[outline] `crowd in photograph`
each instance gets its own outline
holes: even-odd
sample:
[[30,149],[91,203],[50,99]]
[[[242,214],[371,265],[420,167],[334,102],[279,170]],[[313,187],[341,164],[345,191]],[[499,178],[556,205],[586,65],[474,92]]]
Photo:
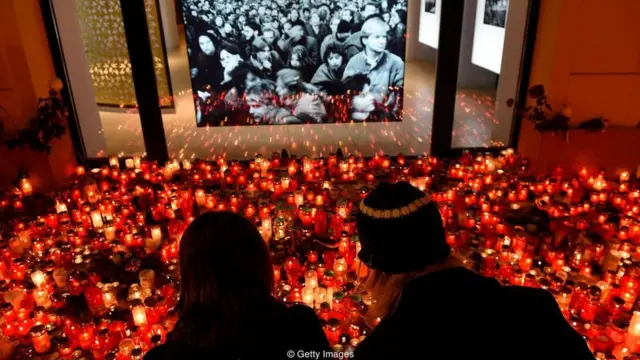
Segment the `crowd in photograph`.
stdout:
[[198,126],[289,124],[364,121],[399,121],[404,81],[404,68],[407,0],[182,0],[183,12]]

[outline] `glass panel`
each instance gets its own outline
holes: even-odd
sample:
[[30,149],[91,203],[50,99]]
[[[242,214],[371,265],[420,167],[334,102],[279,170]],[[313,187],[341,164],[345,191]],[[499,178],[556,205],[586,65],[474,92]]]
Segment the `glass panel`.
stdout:
[[507,106],[507,100],[516,97],[519,82],[524,38],[529,2],[517,0],[465,0],[457,88],[452,145],[455,148],[505,146],[510,143],[511,130],[514,118],[514,109]]
[[[422,5],[417,1],[410,2],[407,16],[407,0],[381,1],[379,6],[357,6],[357,1],[331,0],[329,6],[313,1],[306,10],[295,0],[275,0],[263,2],[253,2],[245,0],[232,0],[221,2],[208,2],[185,0],[178,3],[187,20],[185,25],[175,26],[179,13],[170,0],[159,0],[176,107],[175,113],[162,112],[170,157],[183,158],[208,158],[222,154],[234,159],[252,158],[256,152],[264,154],[285,149],[296,155],[325,156],[341,147],[344,153],[371,155],[379,151],[394,155],[399,152],[414,155],[429,151],[434,87],[435,50],[418,42],[418,38],[404,37],[406,29],[416,34],[420,28]],[[331,123],[277,126],[231,126],[197,127],[194,99],[192,76],[199,77],[207,70],[221,69],[220,59],[214,59],[211,69],[199,66],[203,51],[199,38],[205,33],[213,34],[214,54],[219,57],[227,43],[238,44],[240,52],[251,50],[249,43],[242,43],[243,32],[251,32],[239,23],[258,23],[257,35],[277,49],[286,38],[283,30],[287,23],[302,22],[308,24],[320,20],[319,27],[305,26],[305,36],[311,35],[319,45],[327,39],[335,38],[339,27],[352,35],[360,30],[369,12],[376,13],[389,29],[386,50],[397,54],[406,73],[404,79],[403,122]],[[252,62],[250,54],[238,54],[244,63]],[[288,66],[289,57],[278,54],[283,64]],[[275,32],[263,30],[275,27]],[[276,82],[278,77],[274,75],[270,79]],[[361,44],[353,37],[351,41]],[[347,22],[340,26],[340,20]],[[348,61],[353,55],[348,53]]]
[[[120,0],[53,0],[57,25],[60,32],[62,45],[81,131],[88,157],[101,157],[110,154],[128,155],[141,154],[145,152],[139,113],[136,108],[136,96],[120,4]],[[161,29],[155,0],[145,0],[149,33],[151,41],[161,106],[169,109],[173,107],[173,103],[163,46],[161,39]]]

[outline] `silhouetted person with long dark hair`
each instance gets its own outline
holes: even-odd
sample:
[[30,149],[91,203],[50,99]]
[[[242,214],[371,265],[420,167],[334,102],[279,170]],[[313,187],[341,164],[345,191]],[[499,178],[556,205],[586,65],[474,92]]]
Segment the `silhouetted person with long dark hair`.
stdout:
[[180,298],[177,308],[179,319],[173,331],[168,334],[166,343],[153,349],[145,356],[145,360],[172,359],[190,360],[201,359],[287,359],[287,351],[329,351],[329,345],[314,310],[302,305],[286,306],[271,295],[274,285],[273,270],[267,246],[256,228],[249,220],[230,212],[211,212],[200,216],[190,224],[182,238],[180,246],[181,283]]

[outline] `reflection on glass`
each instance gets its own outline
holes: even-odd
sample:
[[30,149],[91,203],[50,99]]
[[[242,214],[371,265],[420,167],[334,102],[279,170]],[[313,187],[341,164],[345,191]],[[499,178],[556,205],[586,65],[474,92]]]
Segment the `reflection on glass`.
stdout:
[[507,100],[515,97],[520,76],[520,66],[522,58],[522,44],[527,13],[528,1],[510,0],[465,0],[464,7],[461,44],[452,145],[455,148],[496,147],[509,145],[514,114],[512,109],[507,106]]
[[[125,34],[123,19],[119,0],[75,0],[75,6],[80,30],[95,92],[97,103],[102,106],[131,107],[136,106],[136,95],[131,72],[131,67]],[[154,59],[159,94],[163,107],[171,104],[168,77],[166,71],[157,9],[154,0],[145,0],[147,21]]]

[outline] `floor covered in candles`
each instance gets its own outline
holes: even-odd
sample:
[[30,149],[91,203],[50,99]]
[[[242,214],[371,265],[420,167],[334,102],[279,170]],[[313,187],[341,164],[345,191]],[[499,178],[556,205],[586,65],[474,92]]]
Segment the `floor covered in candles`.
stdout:
[[[163,110],[163,121],[170,157],[180,159],[209,159],[218,154],[226,154],[227,158],[243,160],[252,158],[255,153],[269,153],[286,149],[292,153],[314,157],[326,156],[340,146],[345,153],[372,157],[376,153],[417,155],[428,153],[430,149],[435,82],[435,65],[424,62],[407,62],[403,122],[389,123],[304,125],[282,126],[196,128],[195,111],[192,96],[189,68],[184,40],[179,48],[169,52],[168,59],[175,104],[175,110]],[[460,89],[457,94],[457,107],[455,113],[453,147],[492,147],[492,131],[498,126],[509,126],[512,124],[499,124],[493,114],[495,110],[495,90]],[[136,110],[105,108],[100,111],[102,134],[106,140],[106,149],[95,155],[123,154],[140,155],[145,152],[141,129],[140,118]]]
[[2,246],[0,250],[0,358],[28,358],[35,353],[103,357],[109,353],[120,353],[118,358],[135,359],[162,342],[176,321],[167,312],[177,303],[178,246],[182,232],[192,218],[205,211],[228,210],[243,214],[256,224],[275,257],[274,275],[278,284],[275,296],[288,303],[302,303],[314,308],[335,351],[351,351],[371,331],[361,319],[372,299],[366,294],[353,294],[365,273],[355,257],[360,244],[353,224],[359,201],[380,181],[406,180],[430,193],[439,206],[447,229],[447,241],[468,267],[507,284],[545,288],[553,294],[568,322],[587,339],[590,346],[601,359],[624,356],[640,350],[640,312],[635,312],[640,283],[637,245],[640,241],[640,192],[637,180],[624,171],[615,180],[585,169],[574,175],[557,170],[543,176],[530,176],[526,160],[507,150],[497,158],[468,155],[448,163],[431,157],[406,159],[378,156],[371,158],[330,156],[324,159],[264,157],[241,163],[220,158],[212,162],[173,162],[162,168],[140,159],[111,159],[111,167],[91,170],[78,167],[75,184],[63,191],[44,194],[33,188],[25,176],[12,191],[0,196]]

